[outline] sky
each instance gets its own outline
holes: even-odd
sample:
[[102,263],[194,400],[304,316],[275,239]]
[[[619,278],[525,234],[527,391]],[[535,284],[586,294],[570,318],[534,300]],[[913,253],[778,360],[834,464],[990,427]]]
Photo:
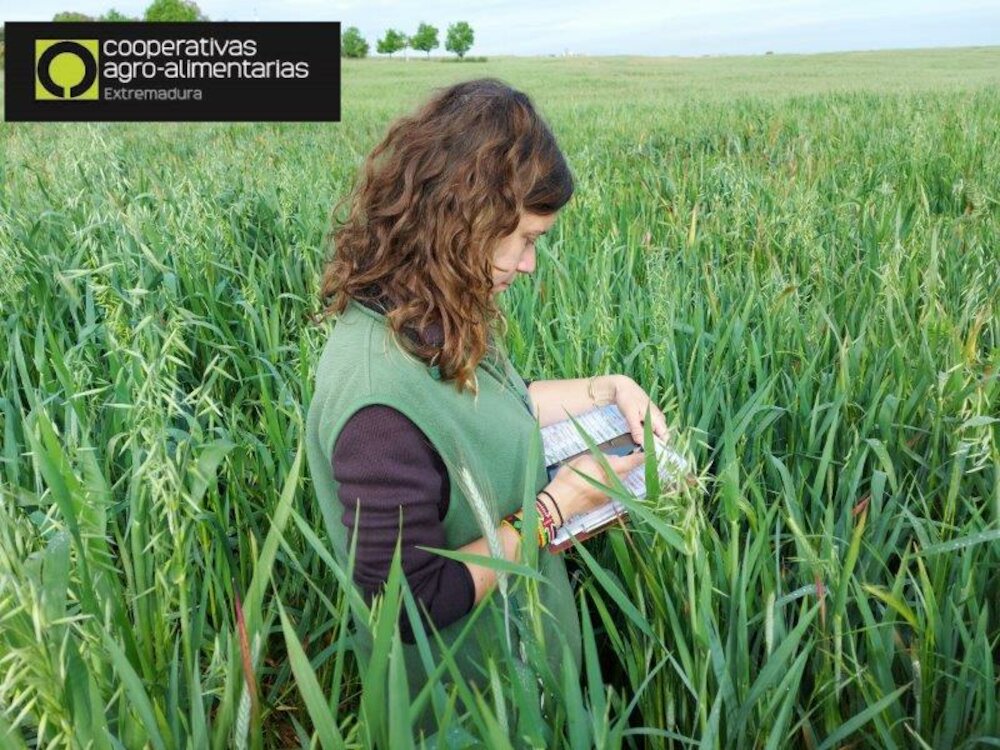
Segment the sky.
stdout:
[[[601,0],[486,0],[471,4],[465,0],[200,0],[199,7],[211,20],[276,21],[341,21],[342,27],[357,26],[375,54],[375,42],[390,27],[412,35],[421,21],[438,27],[441,47],[432,54],[443,55],[447,25],[464,19],[474,28],[475,40],[470,55],[618,55],[687,56],[728,54],[795,53],[905,48],[1000,45],[1000,0],[777,0],[621,0],[617,2]],[[97,16],[113,7],[127,15],[140,16],[150,0],[0,0],[0,21],[49,21],[56,12],[69,9]]]

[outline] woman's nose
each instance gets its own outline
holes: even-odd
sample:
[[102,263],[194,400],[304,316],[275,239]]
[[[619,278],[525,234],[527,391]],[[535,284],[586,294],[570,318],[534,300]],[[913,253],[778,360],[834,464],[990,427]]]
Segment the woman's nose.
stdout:
[[533,249],[523,255],[519,264],[518,265],[518,270],[524,273],[532,273],[535,269],[536,254],[534,249]]

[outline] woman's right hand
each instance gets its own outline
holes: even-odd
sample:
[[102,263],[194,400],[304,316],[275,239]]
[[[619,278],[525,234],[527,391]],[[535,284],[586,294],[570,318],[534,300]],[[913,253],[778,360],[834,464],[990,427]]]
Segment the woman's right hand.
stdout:
[[[600,464],[589,452],[572,460],[561,466],[552,480],[545,489],[553,495],[566,520],[575,515],[586,512],[607,502],[609,496],[603,491],[587,482],[584,478],[574,472],[573,468],[592,478],[597,482],[606,485],[610,484]],[[604,454],[611,469],[622,479],[630,472],[645,461],[645,452],[637,452],[626,456]]]

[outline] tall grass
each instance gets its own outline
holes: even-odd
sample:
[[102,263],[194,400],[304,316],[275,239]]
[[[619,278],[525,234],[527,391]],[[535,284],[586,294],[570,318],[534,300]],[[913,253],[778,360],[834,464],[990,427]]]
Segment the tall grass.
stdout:
[[[6,747],[409,747],[413,717],[426,706],[453,745],[611,747],[984,747],[1000,745],[1000,449],[1000,237],[998,52],[989,50],[742,60],[509,60],[476,66],[528,90],[549,118],[578,179],[578,192],[540,248],[538,271],[506,292],[512,358],[528,379],[624,371],[653,392],[708,481],[705,490],[664,496],[630,522],[566,553],[582,577],[576,600],[583,628],[584,674],[549,670],[540,640],[535,555],[506,572],[530,606],[510,613],[526,644],[526,661],[507,650],[503,609],[477,607],[468,629],[495,628],[501,655],[475,684],[460,680],[446,658],[420,695],[408,695],[395,619],[401,607],[417,614],[397,560],[384,596],[368,609],[331,556],[304,463],[302,437],[316,356],[329,330],[310,326],[328,211],[390,119],[434,86],[467,75],[462,66],[346,64],[343,124],[2,125],[0,198],[0,436],[0,734]],[[372,620],[375,648],[367,664],[353,656],[349,613]],[[389,87],[412,75],[404,99]],[[606,93],[630,91],[627,106]]]

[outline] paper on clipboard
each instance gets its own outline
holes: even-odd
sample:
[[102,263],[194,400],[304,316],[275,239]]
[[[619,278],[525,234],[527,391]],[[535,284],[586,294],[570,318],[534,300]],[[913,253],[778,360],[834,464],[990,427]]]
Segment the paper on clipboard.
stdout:
[[[602,451],[617,446],[634,446],[628,425],[617,405],[611,404],[591,410],[575,418],[579,425]],[[606,504],[585,513],[577,514],[567,519],[547,548],[551,552],[558,552],[571,546],[573,537],[580,541],[602,529],[619,517],[628,513],[625,505],[610,497]],[[580,454],[589,452],[586,444],[570,419],[541,428],[541,433],[546,465],[550,475],[562,464]],[[654,443],[660,479],[666,487],[677,481],[677,477],[688,473],[689,465],[686,459],[655,435]],[[645,468],[644,462],[622,478],[622,484],[640,500],[646,497]]]

